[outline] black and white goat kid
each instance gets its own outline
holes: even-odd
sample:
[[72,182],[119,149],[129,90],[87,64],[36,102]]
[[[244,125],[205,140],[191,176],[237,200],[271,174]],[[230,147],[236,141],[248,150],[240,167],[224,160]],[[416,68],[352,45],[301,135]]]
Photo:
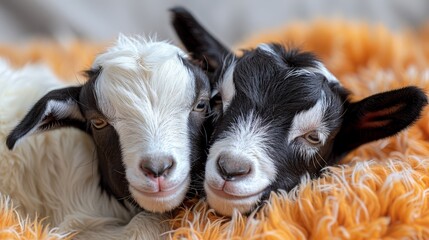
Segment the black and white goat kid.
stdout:
[[349,93],[313,54],[295,49],[286,49],[278,44],[261,44],[255,49],[244,51],[242,56],[236,56],[213,37],[184,8],[174,8],[173,13],[173,25],[184,45],[211,75],[215,119],[205,171],[204,189],[210,206],[223,215],[232,215],[234,208],[243,213],[251,211],[274,190],[289,190],[297,185],[304,175],[318,176],[324,167],[335,164],[348,152],[365,143],[394,135],[414,122],[427,102],[425,94],[417,87],[409,87],[373,95],[357,102],[349,102],[348,97]]
[[[190,186],[192,160],[198,161],[200,151],[196,148],[206,139],[201,128],[208,109],[210,89],[209,81],[203,71],[189,62],[184,52],[177,47],[164,42],[157,42],[137,37],[133,38],[120,36],[116,44],[96,58],[91,70],[87,72],[89,79],[86,83],[80,86],[62,88],[49,92],[38,101],[10,134],[7,139],[7,145],[10,149],[25,148],[26,143],[16,144],[18,140],[31,134],[64,127],[74,127],[82,130],[90,135],[95,145],[99,177],[92,177],[94,166],[90,164],[93,159],[82,159],[75,169],[62,169],[70,158],[58,159],[52,179],[47,182],[63,183],[62,189],[57,189],[53,186],[37,184],[38,179],[33,179],[33,185],[42,188],[37,190],[49,202],[61,202],[70,203],[63,206],[57,206],[45,216],[39,212],[39,216],[59,220],[51,222],[51,226],[65,225],[64,220],[74,221],[82,225],[71,229],[82,233],[83,239],[87,230],[95,232],[89,238],[127,238],[126,232],[111,227],[119,224],[108,220],[108,225],[96,227],[107,218],[113,219],[126,214],[120,212],[131,212],[140,207],[150,212],[164,213],[172,210],[182,202]],[[160,229],[165,230],[166,223],[161,224],[161,217],[157,218],[153,216],[135,223],[133,231],[141,231],[140,237],[146,239],[159,239]],[[24,202],[35,197],[21,192],[19,201]],[[44,175],[43,166],[37,166],[35,174]],[[116,199],[117,204],[103,197],[106,193]],[[102,187],[97,189],[91,188],[95,180]],[[54,177],[68,176],[72,173],[68,181]],[[77,215],[76,212],[84,213],[84,217]]]

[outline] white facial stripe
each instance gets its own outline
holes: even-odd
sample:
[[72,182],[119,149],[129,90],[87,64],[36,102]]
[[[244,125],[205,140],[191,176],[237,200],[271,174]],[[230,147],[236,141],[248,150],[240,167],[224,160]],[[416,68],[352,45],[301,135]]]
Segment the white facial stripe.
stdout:
[[340,84],[341,84],[333,74],[329,72],[323,64],[319,62],[317,62],[317,67],[311,67],[303,68],[290,72],[288,76],[287,77],[293,76],[310,75],[310,76],[315,74],[317,73],[323,75],[328,81],[329,82]]
[[252,176],[236,183],[237,194],[253,193],[256,191],[261,191],[273,181],[276,175],[276,169],[273,161],[267,152],[269,141],[268,137],[269,133],[267,127],[261,125],[261,120],[252,114],[248,116],[239,118],[235,124],[229,130],[225,132],[225,137],[216,141],[210,148],[206,170],[206,179],[211,184],[216,184],[222,181],[217,169],[217,160],[219,156],[224,153],[240,156],[251,163],[252,167]]
[[[313,107],[307,110],[303,111],[299,113],[294,116],[288,137],[288,143],[290,144],[297,138],[303,136],[307,133],[313,131],[317,132],[317,133],[322,145],[325,143],[329,135],[329,131],[323,121],[324,114],[329,105],[329,101],[327,100],[324,92],[322,91],[321,97]],[[302,156],[309,159],[315,154],[317,149],[310,146],[302,145],[297,147]]]
[[223,110],[224,113],[229,106],[232,100],[235,95],[235,85],[233,80],[233,76],[235,68],[235,62],[230,65],[223,75],[222,79],[220,80],[217,88],[218,88],[222,98]]
[[[269,142],[268,136],[270,136],[269,130],[266,126],[262,126],[262,120],[252,114],[238,118],[236,122],[225,134],[225,137],[219,139],[211,146],[206,166],[205,179],[205,187],[209,204],[217,211],[223,214],[229,215],[233,209],[237,209],[241,212],[248,212],[258,202],[262,191],[273,182],[276,176],[277,172],[273,159],[269,156],[267,151]],[[233,181],[226,184],[218,170],[217,163],[217,159],[222,154],[228,154],[239,157],[238,161],[249,161],[252,167],[250,171],[249,175],[237,181]],[[214,193],[209,188],[221,190],[229,194],[249,197],[231,200],[219,196]]]
[[[108,119],[119,135],[127,178],[131,185],[150,192],[153,187],[140,170],[140,163],[143,157],[160,154],[173,156],[176,164],[174,170],[166,178],[170,185],[178,184],[189,176],[190,166],[190,148],[188,128],[188,118],[193,106],[195,95],[195,81],[194,76],[178,56],[185,56],[179,48],[163,42],[150,42],[139,39],[127,38],[122,36],[118,41],[117,45],[98,57],[95,62],[103,68],[95,83],[95,93],[98,106],[102,112]],[[144,209],[147,204],[138,195],[133,195]],[[175,199],[179,204],[183,199]]]
[[313,71],[321,74],[327,78],[328,82],[334,82],[340,84],[340,83],[336,77],[329,71],[328,70],[321,62],[318,62],[317,64],[317,68],[313,69],[315,70],[310,69]]
[[322,63],[318,62],[317,61],[317,66],[316,68],[312,67],[303,68],[292,71],[288,74],[286,78],[294,76],[300,76],[304,75],[311,76],[317,73],[323,75],[328,81],[329,82],[338,83],[336,84],[341,84],[334,75],[327,70]]
[[275,56],[278,54],[273,50],[269,44],[263,43],[261,44],[259,44],[257,48],[266,52]]
[[[322,63],[317,61],[316,65],[318,66],[314,67],[302,68],[295,71],[291,72],[289,76],[293,75],[297,76],[302,75],[309,75],[317,73],[322,74],[328,81],[329,82],[334,82],[340,84],[338,80]],[[278,54],[273,50],[269,44],[260,44],[257,49],[260,49],[273,55],[273,56],[277,56]]]

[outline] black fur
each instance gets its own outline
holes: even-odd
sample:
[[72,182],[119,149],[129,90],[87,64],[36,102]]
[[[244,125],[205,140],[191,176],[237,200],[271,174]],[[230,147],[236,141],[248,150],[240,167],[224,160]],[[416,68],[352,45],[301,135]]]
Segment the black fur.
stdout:
[[[213,38],[204,38],[210,35],[205,29],[201,27],[199,23],[193,20],[192,22],[193,16],[187,12],[184,8],[179,7],[175,7],[170,10],[173,14],[172,24],[175,28],[176,32],[181,39],[187,39],[182,41],[186,48],[193,54],[194,59],[200,60],[200,64],[204,70],[208,70],[209,72],[213,71],[220,66],[218,65],[222,60],[229,52],[220,42]],[[216,46],[216,51],[212,51],[211,46]],[[197,36],[206,39],[195,39],[194,36]],[[211,44],[206,44],[207,41]],[[204,55],[200,54],[204,52]],[[223,51],[218,51],[221,49]]]
[[74,119],[70,118],[66,119],[59,119],[55,114],[55,112],[51,112],[47,115],[44,115],[49,100],[54,100],[60,102],[66,102],[70,99],[74,103],[74,99],[78,99],[81,87],[70,87],[64,89],[58,90],[54,90],[45,95],[42,99],[40,99],[28,113],[33,118],[26,118],[21,122],[16,127],[9,135],[6,141],[7,146],[10,150],[15,146],[16,142],[25,135],[27,134],[39,124],[38,128],[42,129],[46,129],[48,128],[52,129],[57,128],[64,126],[72,126],[82,130],[84,130],[85,126],[84,122],[80,119]]
[[[235,86],[235,94],[225,112],[220,106],[212,105],[216,116],[210,145],[223,139],[230,129],[238,128],[237,117],[253,115],[263,120],[262,125],[268,130],[269,142],[265,147],[274,163],[277,174],[274,181],[265,189],[261,200],[267,198],[270,192],[281,189],[288,190],[296,186],[304,175],[318,177],[324,167],[336,164],[348,152],[365,143],[394,135],[416,121],[427,102],[426,96],[422,90],[416,87],[410,87],[374,95],[358,102],[352,102],[348,100],[349,91],[333,80],[329,80],[319,71],[313,71],[322,63],[311,53],[302,52],[297,49],[287,49],[278,44],[268,44],[264,47],[244,51],[242,56],[236,56],[222,45],[212,36],[184,8],[174,8],[173,13],[173,26],[186,47],[199,62],[210,58],[208,69],[212,77],[213,90],[217,91],[226,70],[234,63],[233,82]],[[314,106],[321,97],[323,91],[330,105],[323,114],[323,121],[330,133],[326,143],[318,147],[317,154],[311,159],[305,159],[296,150],[295,144],[299,144],[298,140],[289,143],[287,139],[293,118],[297,114]],[[298,71],[303,69],[314,72],[308,74]],[[202,173],[203,168],[194,170]]]
[[[341,125],[342,105],[346,100],[348,94],[338,94],[335,88],[331,89],[335,84],[329,83],[323,75],[317,73],[313,75],[292,75],[296,69],[314,67],[317,60],[312,54],[299,52],[298,50],[286,51],[278,51],[278,59],[264,51],[257,49],[253,51],[246,51],[243,56],[237,59],[233,76],[236,94],[226,111],[222,113],[215,124],[215,128],[211,140],[211,144],[222,139],[229,129],[238,128],[237,116],[255,115],[264,120],[263,125],[269,128],[269,136],[271,144],[266,146],[279,174],[270,187],[265,190],[266,196],[273,190],[282,189],[289,190],[297,184],[302,176],[307,173],[317,176],[332,152],[333,144],[326,144],[319,149],[319,154],[309,161],[304,160],[297,151],[286,143],[292,121],[295,115],[314,106],[321,97],[322,90],[331,103],[331,107],[324,114],[324,121],[326,126],[332,133],[330,138],[334,139],[337,132]],[[274,49],[280,45],[273,44]],[[283,62],[278,62],[279,58]]]

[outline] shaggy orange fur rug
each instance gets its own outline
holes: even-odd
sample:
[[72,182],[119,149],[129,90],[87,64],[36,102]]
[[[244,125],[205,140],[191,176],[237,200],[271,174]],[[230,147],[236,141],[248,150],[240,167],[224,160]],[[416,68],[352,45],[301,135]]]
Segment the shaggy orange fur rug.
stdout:
[[61,234],[57,232],[55,228],[49,229],[49,226],[43,226],[43,220],[37,219],[30,219],[20,215],[15,209],[10,198],[0,195],[0,239],[8,240],[31,239],[46,239],[53,240],[66,239],[70,239],[74,236],[70,234]]
[[[237,214],[230,218],[219,217],[202,201],[190,200],[183,208],[178,210],[171,221],[172,229],[170,237],[174,239],[374,239],[396,239],[400,238],[421,239],[429,239],[429,109],[425,109],[421,118],[414,126],[391,138],[378,141],[361,147],[349,154],[338,166],[330,167],[321,178],[312,180],[304,178],[301,184],[289,193],[272,194],[270,201],[258,212],[248,216]],[[315,52],[344,85],[353,92],[352,100],[357,100],[374,93],[410,85],[419,86],[427,92],[429,88],[429,26],[418,31],[391,32],[382,26],[370,26],[363,24],[340,21],[318,21],[311,24],[295,24],[259,35],[240,45],[237,49],[255,46],[260,42],[278,42]],[[72,43],[66,47],[53,44],[37,43],[19,49],[15,46],[0,46],[0,56],[9,59],[13,65],[20,66],[30,61],[40,61],[48,63],[59,76],[70,81],[85,81],[78,72],[89,67],[92,59],[104,47],[99,44]],[[17,215],[6,201],[0,201],[0,239],[3,233],[13,229],[13,237],[44,239],[56,235],[52,238],[62,237],[50,231],[38,220],[25,220]],[[35,234],[28,237],[27,230]]]

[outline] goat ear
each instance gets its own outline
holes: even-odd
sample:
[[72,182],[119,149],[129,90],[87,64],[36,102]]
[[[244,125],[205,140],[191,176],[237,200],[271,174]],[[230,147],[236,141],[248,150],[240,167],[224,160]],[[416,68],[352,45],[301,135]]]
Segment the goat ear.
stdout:
[[85,119],[82,114],[78,105],[78,100],[81,88],[82,87],[69,87],[61,89],[55,90],[48,93],[37,102],[18,125],[14,128],[7,138],[6,143],[8,148],[12,149],[18,140],[27,135],[64,126],[73,126],[83,130],[86,125]]
[[418,119],[424,106],[427,105],[427,97],[423,91],[416,87],[408,87],[400,89],[373,95],[358,102],[352,103],[347,107],[343,120],[342,126],[336,138],[335,145],[335,149],[341,153],[346,153],[363,144],[376,140],[391,136],[399,132],[410,125]]
[[207,70],[212,73],[219,67],[221,66],[222,61],[225,56],[232,54],[232,52],[225,47],[201,26],[197,20],[185,9],[181,7],[175,7],[170,10],[172,13],[172,24],[177,34],[188,51],[193,54],[193,58],[199,61],[202,68]]

